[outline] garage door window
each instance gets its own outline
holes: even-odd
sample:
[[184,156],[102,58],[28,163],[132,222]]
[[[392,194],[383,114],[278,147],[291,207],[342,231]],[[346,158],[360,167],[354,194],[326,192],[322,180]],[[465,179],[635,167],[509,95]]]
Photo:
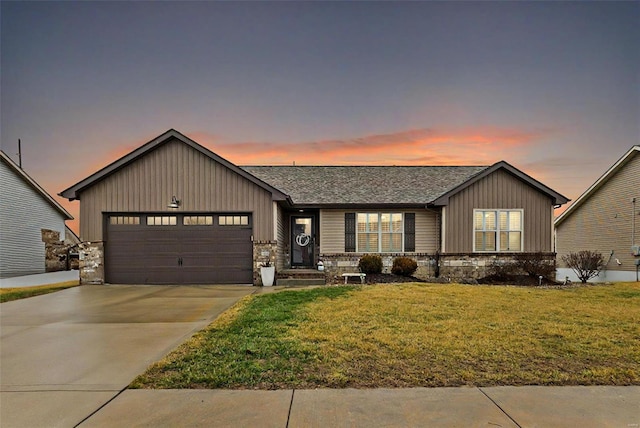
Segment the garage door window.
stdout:
[[218,217],[218,224],[221,226],[244,226],[249,224],[249,220],[248,216],[244,215],[222,215]]
[[183,225],[187,226],[194,225],[213,225],[213,216],[184,216],[183,221]]
[[111,225],[139,225],[140,223],[140,217],[136,216],[111,216],[109,221]]
[[175,226],[177,223],[177,216],[147,216],[147,225],[152,226]]

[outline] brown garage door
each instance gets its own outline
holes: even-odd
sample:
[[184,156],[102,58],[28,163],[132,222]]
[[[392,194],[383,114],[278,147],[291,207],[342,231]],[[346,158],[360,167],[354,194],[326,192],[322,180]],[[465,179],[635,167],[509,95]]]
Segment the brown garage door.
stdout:
[[251,217],[247,214],[193,214],[158,215],[152,214],[120,214],[107,216],[107,229],[105,247],[105,278],[108,283],[148,284],[252,284],[252,266]]

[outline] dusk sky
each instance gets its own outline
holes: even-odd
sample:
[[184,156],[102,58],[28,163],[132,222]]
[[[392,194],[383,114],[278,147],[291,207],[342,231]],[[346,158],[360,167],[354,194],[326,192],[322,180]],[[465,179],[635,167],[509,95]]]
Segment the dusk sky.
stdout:
[[[1,13],[1,149],[17,161],[17,141],[22,140],[24,169],[53,196],[172,127],[238,165],[285,164],[308,165],[489,165],[503,159],[574,200],[634,144],[640,143],[640,2],[239,2],[0,2]],[[77,218],[79,205],[57,198]]]

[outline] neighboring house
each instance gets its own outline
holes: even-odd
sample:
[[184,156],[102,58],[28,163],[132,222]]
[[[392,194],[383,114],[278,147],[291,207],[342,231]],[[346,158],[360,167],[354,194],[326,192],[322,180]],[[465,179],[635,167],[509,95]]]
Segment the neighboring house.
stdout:
[[64,242],[66,245],[73,246],[80,244],[80,239],[72,229],[71,229],[67,226],[65,226],[65,235]]
[[568,276],[572,280],[578,280],[574,272],[562,262],[562,255],[583,250],[599,251],[603,256],[606,263],[605,269],[593,281],[597,282],[608,281],[637,281],[640,257],[640,145],[635,145],[610,168],[555,220],[558,263],[557,278],[562,279]]
[[486,167],[459,166],[413,167],[379,166],[266,166],[238,167],[176,131],[170,130],[62,192],[70,200],[80,199],[80,228],[85,264],[91,264],[90,274],[83,277],[83,282],[136,283],[260,283],[258,269],[266,260],[275,263],[277,269],[315,268],[321,260],[328,275],[357,271],[357,262],[363,253],[380,253],[388,268],[394,256],[405,255],[418,260],[420,276],[480,277],[488,263],[522,252],[543,252],[553,261],[553,228],[554,208],[568,202],[566,198],[505,162]]
[[58,236],[59,240],[65,240],[65,221],[74,218],[23,170],[4,153],[0,150],[0,181],[3,191],[0,200],[0,278],[4,278],[45,272],[45,243]]

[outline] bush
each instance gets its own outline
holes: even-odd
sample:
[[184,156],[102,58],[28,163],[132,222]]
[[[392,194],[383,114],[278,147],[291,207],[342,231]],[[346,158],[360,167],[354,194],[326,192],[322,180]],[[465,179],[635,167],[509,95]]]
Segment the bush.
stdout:
[[583,284],[585,283],[590,279],[598,275],[605,265],[604,259],[601,253],[594,251],[584,250],[577,253],[572,253],[562,256],[562,259],[565,264],[574,271]]
[[418,268],[417,262],[409,257],[397,257],[393,260],[392,271],[393,274],[408,277],[412,276]]
[[514,276],[516,276],[518,272],[518,267],[515,262],[511,261],[493,260],[487,267],[487,278],[494,280],[501,281],[505,281],[512,280]]
[[514,257],[516,267],[530,276],[537,279],[541,276],[544,278],[553,279],[555,275],[555,262],[547,257],[541,251],[536,253],[526,253],[516,254]]
[[381,274],[383,266],[382,258],[378,255],[371,255],[367,254],[362,256],[359,261],[358,266],[361,272],[367,274]]

